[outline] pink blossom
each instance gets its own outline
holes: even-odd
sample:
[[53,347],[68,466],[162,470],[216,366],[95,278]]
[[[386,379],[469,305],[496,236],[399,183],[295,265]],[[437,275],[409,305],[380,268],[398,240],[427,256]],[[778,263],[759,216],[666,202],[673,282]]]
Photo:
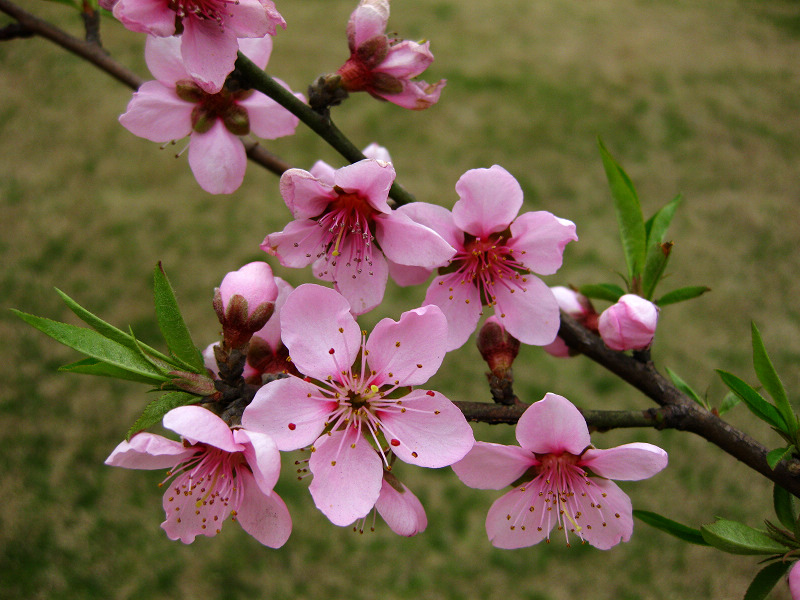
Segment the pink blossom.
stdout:
[[445,355],[446,319],[437,307],[427,306],[403,313],[398,321],[381,319],[367,341],[352,315],[347,299],[330,289],[306,283],[290,294],[281,315],[282,337],[299,372],[306,376],[281,379],[263,385],[241,417],[244,427],[270,435],[282,452],[312,446],[309,468],[314,477],[309,489],[317,507],[336,525],[347,525],[365,516],[378,502],[384,482],[383,471],[391,465],[392,455],[407,463],[430,468],[445,467],[462,458],[474,444],[472,431],[460,410],[441,393],[411,387],[424,384],[438,369]]
[[[299,120],[264,94],[250,90],[231,91],[224,87],[217,93],[207,93],[192,78],[181,57],[179,39],[148,36],[145,49],[146,62],[156,80],[145,82],[134,95],[120,121],[123,126],[136,135],[155,142],[164,143],[190,136],[188,161],[193,173],[201,187],[212,194],[233,193],[242,184],[247,161],[244,145],[239,137],[250,133],[268,140],[293,134]],[[266,66],[272,47],[271,38],[240,40],[242,51],[262,68]]]
[[413,536],[425,530],[427,526],[427,518],[423,506],[416,496],[401,482],[396,478],[392,472],[384,469],[382,486],[375,508],[393,532],[399,535],[408,537]]
[[795,562],[790,569],[788,576],[788,584],[792,600],[800,600],[800,566],[799,568],[800,562]]
[[[455,185],[459,198],[451,212],[439,206],[419,202],[403,206],[398,211],[435,230],[457,251],[449,266],[442,268],[427,290],[425,303],[438,305],[447,317],[449,326],[448,351],[462,346],[475,329],[482,313],[482,306],[490,306],[511,335],[526,344],[545,345],[555,340],[560,321],[558,305],[552,292],[532,271],[541,274],[553,274],[560,268],[566,243],[577,239],[574,223],[545,211],[527,212],[517,216],[523,202],[523,192],[514,177],[499,165],[486,169],[474,169],[466,172]],[[393,277],[402,285],[422,282],[430,272],[406,269],[403,279],[393,271]]]
[[601,313],[598,322],[599,333],[607,346],[613,350],[619,351],[644,349],[651,345],[656,329],[659,313],[659,309],[654,304],[635,294],[626,294],[621,297],[618,302]]
[[406,215],[390,208],[387,195],[396,174],[391,164],[371,159],[366,159],[324,175],[322,179],[307,171],[296,169],[287,170],[281,178],[280,187],[283,199],[295,218],[282,232],[269,234],[261,245],[262,249],[278,257],[282,265],[299,268],[312,265],[314,275],[320,279],[333,282],[336,289],[346,298],[355,314],[363,314],[382,302],[388,277],[387,259],[395,263],[432,269],[446,263],[454,254],[455,250],[433,230],[414,221]]
[[194,80],[202,90],[210,94],[215,94],[221,90],[227,77],[233,70],[239,47],[237,38],[261,38],[275,34],[278,26],[285,28],[286,23],[276,9],[273,0],[100,0],[100,5],[112,11],[127,29],[160,37],[179,35],[179,53],[188,77]]
[[178,442],[145,431],[118,445],[105,462],[109,465],[135,469],[157,469],[168,468],[167,479],[174,477],[171,483],[164,482],[166,489],[163,499],[166,519],[161,525],[170,539],[191,543],[197,535],[213,536],[219,533],[222,523],[229,515],[262,544],[275,548],[282,546],[291,534],[291,520],[285,504],[273,490],[280,472],[280,456],[275,443],[265,434],[244,429],[231,430],[224,421],[206,409],[196,406],[184,406],[171,410],[163,419],[164,426],[181,435],[184,441]]
[[[562,286],[555,286],[550,288],[557,301],[560,310],[575,319],[591,331],[597,331],[597,315],[589,299],[573,289]],[[574,356],[573,352],[559,336],[552,343],[542,348],[554,357],[564,358]]]
[[247,305],[247,315],[251,316],[259,305],[266,303],[274,304],[278,294],[278,288],[270,266],[262,261],[256,261],[247,264],[237,270],[226,274],[219,287],[223,309],[227,311],[234,296],[241,296]]
[[342,86],[348,91],[366,91],[376,98],[387,100],[402,107],[417,110],[425,109],[436,103],[446,82],[442,80],[434,84],[410,80],[421,74],[434,61],[427,41],[423,44],[405,40],[389,39],[385,33],[389,15],[389,0],[362,0],[351,15],[347,28],[348,42],[351,56],[337,72],[342,78]]
[[633,443],[606,450],[593,449],[585,420],[575,406],[563,397],[548,392],[542,400],[531,405],[520,418],[515,432],[520,447],[478,442],[464,459],[452,466],[465,485],[480,489],[501,489],[518,481],[525,481],[495,501],[489,510],[486,521],[487,534],[494,546],[508,549],[530,546],[548,538],[553,526],[563,533],[569,545],[569,532],[600,549],[607,549],[630,538],[633,528],[632,507],[629,497],[610,479],[637,480],[651,477],[667,466],[667,453],[652,444]]

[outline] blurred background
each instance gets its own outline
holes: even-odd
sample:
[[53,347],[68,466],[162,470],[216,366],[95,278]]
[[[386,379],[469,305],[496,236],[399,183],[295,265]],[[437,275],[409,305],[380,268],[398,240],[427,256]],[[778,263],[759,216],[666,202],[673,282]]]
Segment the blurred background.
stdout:
[[[292,598],[560,599],[588,595],[621,599],[740,598],[757,570],[756,560],[686,545],[637,521],[632,541],[605,552],[579,545],[567,548],[562,539],[516,551],[497,551],[488,543],[483,525],[487,509],[500,494],[464,488],[449,469],[434,471],[400,466],[398,473],[425,505],[430,527],[414,539],[397,538],[379,519],[373,534],[332,526],[313,506],[304,482],[295,479],[292,454],[285,457],[278,490],[293,514],[294,532],[284,549],[266,549],[231,522],[218,536],[186,545],[168,540],[161,528],[161,472],[126,471],[102,464],[149,399],[143,386],[56,372],[79,356],[12,317],[9,307],[72,323],[77,322],[52,289],[57,286],[97,314],[154,345],[160,339],[152,310],[151,272],[163,260],[198,346],[215,341],[219,328],[211,307],[212,292],[226,272],[265,257],[257,245],[290,219],[274,175],[250,163],[243,187],[230,196],[210,196],[196,185],[184,156],[132,135],[116,122],[132,92],[90,65],[39,38],[0,42],[0,274],[0,339],[3,345],[0,382],[0,595],[4,598]],[[362,148],[374,140],[390,149],[400,182],[422,200],[453,207],[455,181],[467,169],[502,164],[525,189],[525,210],[548,210],[577,224],[580,241],[567,246],[564,266],[547,284],[618,283],[624,263],[596,139],[599,135],[635,182],[647,217],[680,192],[686,197],[668,234],[676,245],[661,292],[687,285],[709,285],[713,291],[702,298],[663,310],[653,354],[658,367],[669,366],[717,406],[725,392],[713,370],[722,367],[756,384],[750,361],[750,319],[755,321],[794,402],[799,391],[800,198],[800,5],[790,0],[615,0],[575,1],[394,0],[389,28],[407,39],[430,39],[436,60],[423,78],[449,80],[439,104],[419,114],[357,95],[333,110],[334,121]],[[670,453],[670,468],[649,481],[622,485],[638,507],[696,526],[722,516],[757,526],[772,516],[770,484],[703,440],[681,432],[617,431],[592,437],[599,448],[634,441],[656,442]],[[317,75],[336,70],[348,56],[345,27],[356,0],[276,1],[289,26],[278,34],[268,71],[301,92]],[[515,363],[516,392],[530,402],[552,390],[589,409],[645,409],[653,403],[584,358],[559,361],[529,346]],[[490,401],[482,364],[472,341],[448,358],[431,385],[453,399]],[[295,137],[263,144],[296,166],[308,168],[320,157],[339,167],[343,161],[301,124]],[[147,78],[141,35],[128,32],[110,17],[101,24],[104,44],[116,58]],[[367,327],[419,304],[425,289],[401,289],[390,283],[386,303],[360,320]],[[26,0],[23,7],[81,36],[80,18],[59,4]],[[739,406],[725,416],[772,448],[780,439]],[[478,439],[512,443],[512,427],[477,426]],[[269,258],[276,273],[296,285],[311,280],[308,271],[288,271]],[[772,597],[789,598],[782,583]]]

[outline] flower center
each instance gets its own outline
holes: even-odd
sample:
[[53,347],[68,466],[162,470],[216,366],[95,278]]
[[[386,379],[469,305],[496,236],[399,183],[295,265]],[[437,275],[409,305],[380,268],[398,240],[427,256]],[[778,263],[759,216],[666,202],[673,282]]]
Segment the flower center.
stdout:
[[361,195],[346,192],[337,186],[334,189],[339,196],[331,202],[329,209],[316,222],[328,232],[321,243],[323,250],[320,255],[325,254],[325,259],[335,268],[341,259],[347,267],[355,267],[356,274],[362,273],[363,265],[372,266],[372,259],[374,235],[371,229],[374,214],[378,213]]
[[226,4],[231,3],[230,0],[168,0],[167,3],[168,8],[174,11],[179,19],[191,16],[203,20],[209,20],[216,21],[221,27],[225,18],[233,16],[226,9]]
[[246,109],[237,103],[252,94],[252,90],[229,91],[225,86],[218,94],[210,94],[202,90],[193,80],[181,80],[176,83],[176,93],[181,99],[195,104],[191,114],[192,129],[200,134],[208,131],[219,118],[228,130],[235,135],[240,136],[248,134],[250,130],[249,117]]

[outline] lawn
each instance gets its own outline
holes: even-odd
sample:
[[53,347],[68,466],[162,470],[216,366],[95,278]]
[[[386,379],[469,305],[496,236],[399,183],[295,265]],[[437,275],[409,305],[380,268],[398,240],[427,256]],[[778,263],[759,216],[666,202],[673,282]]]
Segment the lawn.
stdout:
[[[670,230],[675,246],[663,290],[702,283],[713,290],[700,299],[663,309],[653,353],[657,366],[671,368],[717,405],[726,393],[713,369],[724,368],[755,384],[750,359],[750,320],[756,322],[794,403],[800,389],[800,254],[796,249],[800,226],[800,9],[794,1],[573,0],[482,2],[475,0],[395,0],[389,28],[410,39],[430,39],[436,60],[424,77],[449,81],[438,105],[419,114],[357,95],[332,111],[334,120],[359,148],[376,141],[389,148],[401,183],[422,200],[453,207],[456,181],[467,169],[502,164],[525,189],[525,210],[547,210],[576,222],[580,241],[567,247],[563,268],[545,281],[551,285],[617,282],[625,264],[596,140],[599,135],[635,182],[647,217],[679,192],[686,198]],[[624,599],[739,598],[758,569],[755,560],[686,545],[638,522],[632,540],[607,552],[554,540],[516,552],[493,549],[486,539],[483,518],[498,493],[466,489],[450,471],[401,468],[399,472],[426,507],[430,527],[416,538],[398,538],[379,521],[373,534],[333,526],[314,508],[305,483],[296,481],[292,456],[285,456],[278,490],[292,512],[295,532],[282,550],[266,549],[230,522],[218,537],[186,545],[168,540],[161,529],[161,473],[113,469],[102,464],[149,399],[141,385],[57,373],[77,355],[21,323],[6,309],[0,316],[0,337],[4,342],[0,399],[0,596],[7,598],[351,598],[494,598],[550,600],[586,596]],[[243,187],[230,196],[212,196],[199,189],[178,146],[168,149],[135,137],[117,123],[131,90],[41,38],[0,41],[0,108],[1,306],[76,323],[52,288],[60,288],[94,312],[154,344],[159,339],[150,290],[153,265],[164,262],[198,347],[214,341],[219,333],[210,298],[225,273],[266,256],[257,247],[267,233],[282,229],[289,218],[274,175],[250,163]],[[623,486],[638,507],[696,526],[722,516],[757,526],[772,516],[770,484],[700,438],[676,431],[627,430],[593,435],[599,448],[634,441],[657,443],[670,453],[670,467],[652,480]],[[334,71],[347,57],[345,23],[357,0],[276,0],[289,28],[277,35],[268,71],[301,92],[320,73]],[[556,360],[535,347],[525,347],[515,365],[516,391],[527,402],[554,391],[589,409],[647,408],[653,403],[586,359]],[[491,400],[479,356],[472,342],[449,356],[431,385],[455,400]],[[296,136],[263,144],[296,166],[308,168],[320,157],[339,167],[343,160],[301,125]],[[145,77],[142,35],[129,33],[111,18],[103,20],[103,43],[116,58]],[[361,320],[366,327],[420,304],[425,291],[389,285],[387,302]],[[24,7],[80,36],[80,21],[59,4],[27,0]],[[780,440],[739,406],[725,416],[771,448]],[[483,425],[475,428],[478,439],[511,443],[512,428]],[[308,272],[282,268],[270,257],[275,272],[296,285],[311,280]],[[771,597],[789,598],[781,584]]]

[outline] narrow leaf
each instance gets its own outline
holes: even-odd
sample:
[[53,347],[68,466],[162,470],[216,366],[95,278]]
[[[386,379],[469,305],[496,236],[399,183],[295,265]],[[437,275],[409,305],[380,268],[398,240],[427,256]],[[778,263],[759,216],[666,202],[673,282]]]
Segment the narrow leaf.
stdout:
[[733,408],[741,402],[741,399],[734,393],[729,391],[725,396],[722,401],[718,410],[718,414],[721,416]]
[[707,409],[708,409],[708,405],[706,401],[699,396],[687,383],[669,368],[665,367],[667,373],[675,386],[683,393],[691,398],[697,403]]
[[744,596],[744,600],[765,600],[775,586],[783,578],[792,563],[780,560],[771,563],[761,569],[749,586]]
[[751,323],[753,358],[753,363],[756,374],[764,389],[772,396],[778,410],[790,427],[789,435],[794,434],[797,429],[797,419],[791,407],[784,387],[768,355],[759,331],[755,323]]
[[662,243],[656,243],[648,246],[644,269],[642,277],[642,294],[647,300],[651,299],[655,291],[656,286],[660,281],[669,259],[673,245],[671,241]]
[[84,308],[62,291],[56,288],[56,291],[68,307],[74,313],[82,320],[105,337],[133,350],[138,351],[143,350],[148,354],[155,356],[165,361],[171,360],[167,356],[134,338],[132,334],[127,333],[106,322],[100,318]]
[[27,323],[59,342],[88,356],[130,372],[160,379],[164,381],[169,380],[150,363],[142,358],[137,351],[121,345],[92,330],[35,316],[12,309],[14,313]]
[[774,470],[781,460],[782,460],[789,455],[795,450],[795,446],[792,444],[788,446],[775,449],[767,453],[766,460],[771,469]]
[[646,236],[648,247],[663,242],[667,230],[673,218],[678,207],[684,198],[679,193],[676,197],[650,217],[645,224]]
[[59,367],[59,371],[72,373],[102,376],[148,384],[155,386],[160,386],[164,383],[165,379],[160,377],[152,377],[128,371],[93,358],[88,358]]
[[774,406],[768,402],[755,390],[741,379],[732,374],[718,369],[717,372],[723,381],[748,407],[756,416],[781,431],[786,431],[786,426],[782,417]]
[[704,539],[700,530],[690,527],[669,519],[653,512],[640,510],[633,510],[633,515],[647,524],[687,542],[703,546],[710,545]]
[[616,303],[625,292],[620,286],[613,284],[590,284],[579,287],[579,292],[588,298],[591,298],[605,300]]
[[154,295],[156,311],[159,326],[170,350],[174,356],[183,361],[191,368],[193,372],[200,373],[204,372],[204,366],[202,356],[192,341],[191,336],[182,316],[175,297],[173,289],[164,271],[160,261],[154,271]]
[[770,555],[783,554],[790,549],[769,537],[765,532],[734,521],[719,518],[715,523],[702,526],[701,530],[703,538],[707,543],[725,552],[746,555]]
[[628,269],[628,279],[632,281],[641,274],[645,264],[646,248],[646,235],[643,215],[638,197],[631,181],[626,173],[610,154],[599,138],[598,143],[604,167],[611,191],[620,230],[621,239]]
[[696,298],[711,290],[711,288],[704,286],[689,286],[670,291],[654,302],[659,306],[664,306]]
[[793,531],[797,519],[795,512],[793,495],[780,485],[775,484],[773,490],[773,501],[775,512],[781,524],[790,531]]
[[160,422],[166,413],[175,408],[201,401],[201,397],[182,391],[169,392],[150,402],[145,408],[143,412],[126,434],[127,441],[135,434]]

